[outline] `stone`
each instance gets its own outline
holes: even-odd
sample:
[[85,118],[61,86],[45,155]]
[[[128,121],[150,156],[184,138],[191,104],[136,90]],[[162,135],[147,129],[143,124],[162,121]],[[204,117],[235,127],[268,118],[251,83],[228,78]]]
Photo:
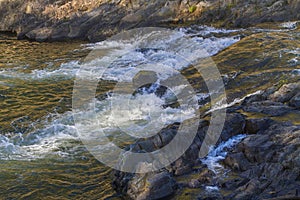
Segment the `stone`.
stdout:
[[289,101],[289,105],[298,109],[300,108],[300,92],[298,93]]
[[292,83],[283,85],[281,88],[269,97],[272,101],[284,103],[287,102],[300,91],[300,82],[296,83]]
[[213,179],[215,175],[214,172],[209,169],[205,168],[203,169],[199,172],[198,181],[203,184],[212,184]]
[[221,135],[221,136],[218,142],[223,141],[225,141],[232,137],[236,135],[243,134],[246,122],[244,116],[238,113],[230,113],[226,115],[226,119],[224,125]]
[[260,132],[258,131],[262,131],[268,129],[274,121],[269,118],[261,118],[257,119],[248,119],[246,120],[245,133],[250,134],[256,134]]
[[152,71],[151,71],[141,70],[143,71],[139,71],[134,77],[132,81],[135,88],[137,88],[147,85],[155,83],[158,79],[156,72]]
[[234,195],[233,199],[241,199],[239,200],[246,199],[250,199],[255,196],[259,193],[260,193],[260,189],[259,187],[260,183],[257,179],[253,179],[251,180],[243,186],[240,187],[236,190],[238,191],[236,195]]
[[[294,21],[300,18],[299,14],[300,2],[296,1],[269,0],[265,1],[223,1],[221,5],[218,1],[179,1],[155,0],[146,2],[141,0],[131,1],[109,1],[111,0],[95,1],[74,0],[66,1],[46,1],[38,0],[27,3],[19,0],[12,1],[8,0],[3,0],[0,5],[0,30],[4,31],[17,32],[17,38],[44,41],[54,40],[81,39],[88,39],[93,42],[101,41],[123,30],[142,27],[159,26],[173,26],[174,24],[190,22],[202,24],[237,27],[248,27],[262,22],[285,21]],[[42,33],[38,30],[42,28],[49,29],[54,35]],[[63,23],[69,24],[65,26],[61,27],[58,26]]]
[[136,175],[129,181],[128,186],[127,194],[133,199],[142,200],[154,200],[163,198],[169,196],[174,193],[175,185],[175,181],[168,172],[159,172],[161,173],[140,174]]
[[240,152],[236,153],[227,155],[224,161],[224,164],[235,170],[240,171],[244,171],[248,170],[251,166],[251,164],[245,157],[243,153]]
[[192,188],[200,188],[201,186],[201,184],[199,180],[197,179],[192,179],[188,184],[189,187]]
[[292,108],[280,102],[266,101],[262,101],[264,102],[255,102],[251,103],[243,108],[244,111],[248,112],[257,113],[261,113],[272,117],[281,116],[293,111],[292,110],[295,108]]
[[[127,192],[131,198],[151,199],[157,196],[151,196],[150,191],[155,191],[155,184],[160,185],[156,181],[147,181],[159,174],[164,173],[171,177],[184,175],[189,178],[189,174],[193,173],[192,178],[185,181],[176,188],[175,183],[171,190],[170,186],[172,181],[168,178],[167,185],[167,195],[186,188],[199,188],[204,187],[206,189],[199,193],[198,199],[253,199],[251,198],[266,199],[280,197],[298,198],[299,194],[300,152],[299,146],[300,142],[300,127],[288,122],[281,122],[274,121],[267,117],[263,118],[249,118],[240,114],[235,110],[236,113],[228,113],[222,136],[219,142],[223,141],[237,134],[246,133],[250,134],[232,149],[228,151],[224,161],[219,162],[225,167],[226,173],[226,179],[221,178],[202,164],[200,169],[194,169],[198,159],[199,148],[204,138],[208,125],[207,121],[201,121],[197,135],[193,143],[187,151],[177,160],[161,172],[155,172],[145,175],[135,175],[120,172],[116,178],[116,185],[121,188],[122,193]],[[158,138],[150,138],[158,146],[164,145],[172,139],[176,133],[179,124],[174,124],[161,131]],[[248,106],[256,106],[260,109],[269,107],[270,111],[279,107],[289,107],[280,102],[275,102],[262,98],[242,105],[242,109]],[[223,194],[214,187],[206,187],[207,186],[216,186],[230,191],[230,194]],[[158,179],[164,182],[164,178],[154,178],[154,180]],[[150,184],[152,189],[147,189]],[[156,194],[162,194],[159,190]]]

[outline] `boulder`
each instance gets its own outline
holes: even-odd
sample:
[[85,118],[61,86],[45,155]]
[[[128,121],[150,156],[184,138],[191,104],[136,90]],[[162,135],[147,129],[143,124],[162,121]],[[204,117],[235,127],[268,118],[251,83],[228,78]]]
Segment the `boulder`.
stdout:
[[226,141],[230,138],[237,135],[242,134],[244,133],[244,129],[246,124],[245,117],[242,115],[238,113],[227,113],[224,125],[221,135],[221,136],[218,142],[219,143],[222,141]]
[[282,116],[288,113],[293,111],[294,108],[292,108],[280,102],[275,102],[271,101],[267,100],[269,101],[255,102],[251,103],[244,107],[243,108],[244,111],[253,113],[264,114],[271,117]]
[[256,197],[260,199],[267,199],[281,196],[284,197],[288,197],[291,199],[300,198],[299,189],[300,184],[299,180],[300,166],[300,151],[299,146],[300,142],[299,138],[300,134],[300,126],[294,126],[288,123],[276,124],[270,126],[268,129],[259,131],[262,134],[250,135],[245,139],[231,152],[230,151],[223,162],[234,171],[239,172],[238,175],[241,180],[251,180],[236,189],[231,186],[234,185],[231,181],[221,183],[225,187],[229,187],[234,189],[234,192],[227,198],[234,199],[250,199]]
[[32,40],[47,41],[72,39],[76,38],[83,39],[87,39],[93,42],[104,40],[109,37],[121,31],[139,27],[160,26],[172,26],[187,22],[202,24],[237,27],[248,27],[263,22],[284,21],[288,21],[300,19],[300,15],[298,11],[300,8],[300,1],[269,0],[265,1],[221,1],[223,2],[213,0],[205,1],[183,1],[177,0],[171,1],[163,0],[141,1],[143,0],[131,1],[126,0],[118,1],[112,1],[108,0],[98,1],[73,0],[67,1],[44,1],[40,0],[24,2],[20,0],[2,0],[0,3],[0,30],[5,31],[16,32],[19,39],[27,38]]
[[268,118],[261,118],[257,119],[253,118],[255,119],[248,119],[246,120],[245,133],[250,134],[256,134],[269,128],[274,121]]
[[175,181],[168,172],[161,172],[159,173],[141,174],[137,174],[129,181],[128,186],[127,192],[128,196],[132,198],[132,199],[141,200],[154,200],[163,198],[169,196],[174,193],[175,189]]
[[155,83],[158,79],[158,77],[156,73],[157,72],[151,71],[141,70],[143,71],[140,71],[134,76],[132,81],[135,88],[137,88],[147,85]]
[[289,101],[289,105],[298,109],[300,108],[300,92],[299,92]]
[[296,82],[298,83],[292,83],[283,85],[280,89],[273,94],[269,96],[269,99],[273,101],[278,102],[284,103],[287,102],[297,94],[300,90],[300,82]]
[[248,170],[251,166],[251,164],[245,157],[243,153],[239,152],[238,153],[234,153],[227,156],[224,161],[224,164],[235,170],[242,171]]

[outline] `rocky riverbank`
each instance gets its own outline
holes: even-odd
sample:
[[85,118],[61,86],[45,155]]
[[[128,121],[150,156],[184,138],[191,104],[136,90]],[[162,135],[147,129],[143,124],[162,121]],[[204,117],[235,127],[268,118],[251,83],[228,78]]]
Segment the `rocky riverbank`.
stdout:
[[[222,166],[221,173],[203,159],[199,160],[198,153],[209,124],[205,119],[200,122],[198,133],[192,145],[184,155],[170,166],[160,171],[146,174],[133,174],[116,172],[114,186],[120,192],[126,194],[133,199],[157,199],[169,196],[176,198],[189,198],[189,189],[193,189],[198,192],[197,199],[295,199],[300,198],[300,161],[300,139],[300,82],[282,85],[279,90],[272,88],[247,98],[243,102],[228,109],[225,125],[218,143],[221,144],[240,134],[244,134],[240,143],[226,149],[227,155],[218,161]],[[159,135],[149,140],[138,142],[136,151],[143,151],[150,152],[168,143],[176,133],[178,125],[173,125],[159,133]],[[290,116],[292,120],[288,122],[280,119],[285,119]],[[216,156],[220,156],[217,151]]]
[[[300,90],[298,53],[299,45],[299,27],[291,30],[282,31],[266,30],[251,34],[225,50],[212,57],[221,71],[227,92],[228,102],[236,102],[228,105],[225,125],[215,150],[205,158],[199,159],[199,151],[206,134],[209,125],[210,115],[202,115],[198,131],[193,143],[185,154],[169,166],[160,171],[146,174],[133,174],[116,171],[113,185],[118,192],[132,199],[157,199],[161,198],[174,199],[299,199],[300,173],[299,141],[300,127]],[[137,152],[151,152],[169,143],[176,134],[179,124],[174,124],[162,130],[156,137],[139,141],[130,149]],[[204,84],[195,76],[195,72],[192,68],[183,70],[182,74],[186,76],[195,88]],[[209,108],[205,106],[200,109],[204,114]],[[192,119],[184,123],[193,123]],[[286,72],[281,71],[284,67]]]
[[99,41],[104,39],[123,30],[139,27],[154,26],[180,26],[188,23],[207,24],[222,27],[248,27],[259,23],[268,22],[280,22],[300,19],[300,2],[296,0],[278,0],[256,1],[248,0],[244,1],[236,0],[228,0],[224,1],[214,0],[191,0],[187,1],[177,0],[153,0],[149,1],[133,0],[63,0],[45,1],[39,0],[31,1],[9,0],[0,0],[0,31],[16,33],[19,39],[27,39],[41,41],[53,41],[73,39],[83,39],[93,41]]

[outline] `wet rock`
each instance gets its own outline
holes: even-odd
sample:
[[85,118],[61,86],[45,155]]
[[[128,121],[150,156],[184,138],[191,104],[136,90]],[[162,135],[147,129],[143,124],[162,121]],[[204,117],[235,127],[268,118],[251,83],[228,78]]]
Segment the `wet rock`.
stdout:
[[258,131],[263,131],[269,128],[274,121],[268,118],[261,118],[257,119],[248,119],[246,120],[245,133],[250,134],[256,134],[260,132]]
[[300,93],[298,93],[290,100],[289,104],[290,106],[295,107],[298,109],[300,108]]
[[243,134],[246,123],[244,116],[238,113],[230,113],[226,115],[226,118],[219,142],[222,141],[226,141],[230,138],[236,135]]
[[246,158],[251,162],[260,162],[267,161],[265,157],[265,152],[275,144],[271,141],[269,136],[267,135],[252,135],[244,139],[238,146],[238,151],[239,151],[243,152]]
[[200,188],[201,186],[201,184],[199,180],[197,179],[193,179],[189,182],[188,186],[191,188]]
[[133,81],[134,86],[139,87],[150,84],[155,83],[158,79],[156,72],[152,71],[140,71],[134,76]]
[[287,113],[292,112],[293,108],[287,106],[280,102],[267,101],[264,101],[260,102],[255,102],[251,103],[243,108],[244,111],[248,112],[257,113],[261,113],[270,116],[281,116]]
[[281,88],[269,97],[272,101],[284,103],[287,102],[297,94],[300,90],[300,82],[296,83],[286,84],[281,87]]
[[[236,134],[244,132],[251,133],[232,150],[227,155],[223,163],[227,168],[232,169],[225,175],[233,178],[220,179],[210,170],[205,165],[195,172],[193,168],[201,143],[204,138],[206,129],[208,124],[203,122],[198,131],[197,137],[187,152],[183,155],[169,167],[167,167],[168,172],[162,172],[145,175],[123,175],[119,184],[123,184],[123,192],[127,192],[131,198],[152,198],[148,190],[144,188],[144,184],[137,184],[141,181],[151,179],[151,177],[161,173],[166,173],[170,176],[174,175],[178,176],[192,172],[197,173],[197,177],[193,174],[193,178],[182,183],[180,187],[197,188],[205,187],[207,189],[197,195],[199,199],[251,199],[255,198],[262,199],[266,198],[285,197],[293,198],[299,196],[298,189],[300,185],[299,179],[300,167],[300,151],[299,147],[300,141],[300,127],[292,125],[291,123],[278,123],[268,118],[256,119],[245,119],[245,116],[235,113],[230,113],[226,120],[224,130],[228,135],[223,136],[224,139],[230,137],[231,134]],[[279,102],[264,101],[259,104],[255,102],[248,103],[265,106],[283,105]],[[177,190],[172,187],[171,180],[166,181],[168,187],[166,188],[167,194],[173,193]],[[165,135],[163,140],[171,140],[168,136],[171,134],[164,130],[161,135]],[[155,185],[159,185],[160,181],[150,181],[151,188],[157,188]],[[223,189],[231,191],[229,195],[222,195],[221,191]],[[163,145],[162,137],[160,137],[157,145]],[[214,187],[206,187],[211,185],[218,185],[220,189],[219,191]],[[156,180],[165,180],[165,178],[153,178]],[[176,131],[176,125],[172,128]],[[162,194],[159,190],[156,194]],[[150,191],[155,191],[155,189],[151,189]],[[172,130],[171,128],[166,130]]]
[[197,180],[202,184],[212,184],[213,179],[215,175],[214,172],[206,168],[203,168],[199,173],[198,171],[199,175]]
[[217,190],[219,189],[214,187],[216,186],[207,186],[204,192],[201,192],[198,197],[199,200],[222,200],[224,199],[221,194],[219,190]]
[[174,193],[175,182],[174,180],[168,172],[159,172],[161,173],[139,174],[136,175],[129,181],[128,186],[127,193],[132,199],[143,200],[151,200],[160,199],[168,196]]
[[[250,135],[239,144],[236,149],[228,154],[224,162],[228,166],[234,170],[235,170],[238,165],[239,167],[248,162],[242,173],[239,173],[240,178],[251,180],[237,189],[236,189],[231,196],[227,197],[231,199],[250,199],[256,197],[260,199],[268,198],[272,198],[280,196],[289,196],[289,198],[299,198],[299,194],[295,188],[299,187],[300,158],[299,154],[300,150],[299,147],[300,141],[298,137],[300,136],[300,126],[294,126],[288,123],[277,124],[271,125],[268,129],[259,131],[262,134],[254,135]],[[227,187],[232,186],[232,182],[221,183]]]
[[246,159],[243,153],[240,152],[238,153],[231,154],[226,157],[224,161],[224,164],[235,170],[240,171],[245,171],[251,167],[251,163]]
[[236,194],[235,194],[230,198],[238,200],[239,198],[240,200],[247,199],[251,199],[255,196],[261,192],[259,187],[260,183],[257,179],[253,179],[249,181],[249,182],[242,186],[238,188]]
[[233,191],[249,182],[250,179],[241,177],[235,177],[233,178],[224,180],[220,180],[219,183],[219,184],[221,187],[226,189],[227,190]]
[[194,164],[193,162],[189,162],[189,161],[183,158],[180,158],[176,161],[175,162],[173,166],[172,164],[172,168],[174,175],[178,176],[186,174],[192,172],[192,168]]

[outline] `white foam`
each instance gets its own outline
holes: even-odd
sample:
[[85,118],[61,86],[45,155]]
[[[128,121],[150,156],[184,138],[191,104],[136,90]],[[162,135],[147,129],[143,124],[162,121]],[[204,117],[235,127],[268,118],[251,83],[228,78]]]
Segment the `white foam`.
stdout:
[[[94,71],[98,71],[99,78],[118,81],[130,81],[130,77],[137,73],[143,65],[148,64],[156,71],[161,79],[165,79],[174,74],[174,70],[177,71],[181,70],[186,67],[195,59],[199,59],[199,57],[204,57],[211,56],[215,54],[240,40],[238,37],[229,37],[219,38],[213,37],[204,39],[201,37],[195,37],[191,38],[182,31],[169,31],[164,32],[158,31],[154,31],[145,35],[118,41],[106,41],[93,44],[89,44],[86,48],[91,49],[103,56],[103,57],[96,58],[82,67],[90,71],[92,66],[98,66]],[[108,69],[103,67],[109,65]]]
[[[85,123],[74,126],[73,113],[68,112],[55,118],[45,127],[23,135],[18,133],[16,137],[9,137],[1,136],[0,141],[0,159],[5,160],[31,160],[43,158],[50,155],[63,156],[72,156],[79,144],[80,138],[77,132],[78,125],[84,127],[86,139],[97,140],[101,141],[102,136],[97,130],[101,130],[105,132],[105,136],[117,139],[125,137],[124,133],[131,135],[137,138],[148,137],[158,133],[164,127],[175,122],[179,122],[194,117],[196,108],[192,108],[190,104],[183,105],[179,108],[163,107],[167,98],[170,98],[171,93],[166,93],[161,99],[153,93],[137,94],[133,99],[131,95],[118,95],[111,96],[104,100],[100,101],[96,101],[96,115],[90,115],[90,113],[77,113],[83,118],[89,121],[88,127]],[[180,89],[174,88],[175,91]],[[131,102],[127,102],[129,98]],[[108,148],[104,146],[100,148]],[[66,146],[68,149],[64,150]]]
[[211,147],[211,149],[208,155],[208,156],[201,160],[202,163],[207,165],[208,168],[213,171],[216,175],[220,175],[223,171],[224,168],[223,167],[219,162],[222,160],[224,160],[227,154],[227,151],[231,149],[236,145],[243,139],[247,136],[245,135],[238,135],[231,138],[227,141],[223,142],[216,147]]
[[297,27],[298,21],[293,21],[295,22],[285,22],[281,24],[281,27],[289,29],[296,29]]
[[215,186],[206,186],[205,189],[206,190],[209,192],[218,191],[219,191],[219,187]]
[[292,73],[295,74],[300,75],[300,69],[296,69],[292,70]]
[[[190,62],[197,56],[211,56],[215,54],[240,40],[238,37],[224,37],[220,38],[212,37],[208,38],[196,37],[191,38],[189,34],[183,29],[175,31],[150,31],[149,33],[142,35],[136,35],[125,40],[119,39],[109,39],[105,41],[97,43],[85,45],[82,47],[85,49],[91,49],[93,53],[99,52],[92,56],[89,54],[87,63],[81,64],[77,61],[73,61],[63,64],[57,69],[53,69],[50,64],[47,68],[43,69],[34,70],[29,73],[24,73],[17,68],[7,69],[1,69],[0,74],[1,76],[10,78],[33,79],[42,79],[54,77],[60,77],[71,78],[75,76],[80,67],[84,68],[87,72],[92,69],[94,70],[97,65],[96,72],[100,76],[97,78],[120,81],[121,80],[128,80],[128,77],[135,73],[140,65],[149,63],[155,66],[156,63],[170,67],[171,67],[175,70],[180,70],[186,67],[187,63],[182,61],[185,59]],[[203,26],[203,27],[197,31],[202,34],[207,34],[211,32],[217,33],[222,32],[233,32],[237,30],[230,30],[218,29]],[[171,75],[169,70],[163,70],[159,66],[160,74],[165,76],[161,78],[166,78]],[[205,50],[208,54],[206,55],[199,55],[199,49]],[[146,48],[150,48],[147,52],[138,51]],[[108,68],[102,68],[108,64],[110,64]],[[181,61],[180,62],[176,56],[180,56]],[[113,61],[116,57],[118,59]]]
[[288,63],[292,64],[296,64],[295,65],[299,63],[298,57],[294,57],[296,58],[293,58],[289,60],[288,59]]
[[69,142],[76,141],[80,141],[75,128],[70,122],[70,118],[72,118],[72,113],[68,112],[54,120],[43,128],[36,130],[26,134],[14,134],[14,136],[0,136],[0,160],[33,160],[43,158],[48,155],[53,155],[66,156],[73,152],[65,152],[59,148],[68,146]]
[[[112,96],[102,101],[97,101],[97,106],[98,110],[94,120],[89,121],[88,127],[84,127],[84,131],[88,134],[93,130],[103,129],[107,135],[113,135],[117,130],[119,133],[124,132],[134,137],[141,138],[152,136],[157,134],[164,127],[175,122],[181,122],[190,118],[195,117],[195,111],[198,107],[198,105],[189,105],[189,102],[186,102],[178,108],[164,107],[164,104],[171,98],[169,93],[165,94],[161,99],[153,93],[137,94],[133,99],[131,95],[117,94]],[[88,117],[84,117],[84,119],[88,119]]]
[[39,79],[44,79],[56,77],[69,78],[73,78],[76,74],[80,67],[80,65],[78,61],[72,61],[70,62],[61,64],[61,66],[57,69],[51,69],[33,70],[29,73],[20,72],[20,68],[18,67],[8,69],[4,69],[0,70],[0,77],[11,78],[17,78],[26,80]]
[[[91,56],[84,64],[74,61],[63,64],[57,69],[48,68],[40,70],[34,70],[29,73],[24,73],[18,68],[6,69],[0,70],[0,76],[9,78],[32,79],[41,79],[57,77],[66,78],[72,78],[78,75],[79,69],[82,76],[93,74],[96,78],[109,80],[122,81],[132,81],[132,76],[149,64],[158,75],[159,81],[164,80],[175,74],[180,74],[179,70],[188,66],[188,61],[196,57],[203,56],[211,56],[238,41],[239,38],[230,37],[218,38],[207,38],[195,37],[191,38],[182,31],[172,31],[165,33],[153,31],[141,37],[137,36],[128,40],[119,40],[118,42],[110,40],[98,43],[86,45],[84,48],[89,48],[96,51],[95,57]],[[185,85],[180,84],[169,89],[173,92],[169,92],[160,98],[152,93],[147,93],[139,94],[132,98],[130,105],[127,101],[129,96],[119,94],[109,97],[105,100],[96,102],[96,115],[91,118],[90,113],[80,113],[84,119],[90,119],[90,124],[86,128],[88,133],[87,137],[94,138],[98,138],[97,130],[101,129],[105,131],[106,136],[118,137],[116,133],[128,132],[134,135],[142,133],[154,133],[171,123],[178,122],[194,117],[198,104],[191,107],[190,102],[185,102],[178,108],[165,107],[164,104],[185,89]],[[67,112],[49,123],[45,122],[45,127],[25,135],[17,136],[20,138],[4,137],[0,138],[0,159],[37,159],[42,158],[47,155],[52,155],[69,156],[68,151],[62,150],[61,146],[68,146],[73,147],[70,141],[79,141],[76,128],[72,121],[72,113]],[[198,49],[204,49],[209,53],[201,55],[197,55]],[[119,106],[127,106],[128,111]],[[111,101],[115,106],[111,108]],[[115,60],[111,59],[119,58]]]
[[258,91],[257,91],[253,93],[247,95],[242,98],[238,98],[234,99],[235,100],[230,103],[224,103],[225,101],[225,99],[223,99],[218,102],[214,104],[213,108],[206,112],[205,114],[208,114],[214,112],[214,111],[227,108],[239,103],[243,102],[246,98],[256,95],[260,94],[263,92],[260,90]]
[[223,34],[237,32],[244,30],[242,29],[225,29],[212,27],[204,25],[194,25],[194,26],[187,28],[182,28],[178,29],[190,36],[206,36],[211,34],[212,33],[225,33]]

